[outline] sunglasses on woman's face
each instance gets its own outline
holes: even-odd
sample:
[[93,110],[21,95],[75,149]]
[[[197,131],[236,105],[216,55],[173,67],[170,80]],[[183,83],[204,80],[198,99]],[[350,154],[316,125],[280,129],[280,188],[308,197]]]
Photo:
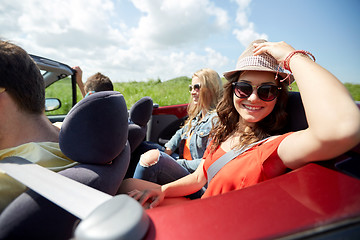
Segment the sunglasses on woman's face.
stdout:
[[200,89],[200,83],[196,83],[198,84],[190,85],[189,84],[189,89],[190,93],[194,88],[195,91],[199,91]]
[[234,94],[239,98],[247,98],[252,94],[255,89],[257,93],[257,95],[261,100],[266,101],[273,101],[278,95],[281,88],[275,85],[267,84],[256,86],[252,86],[251,84],[244,82],[236,82],[232,83]]

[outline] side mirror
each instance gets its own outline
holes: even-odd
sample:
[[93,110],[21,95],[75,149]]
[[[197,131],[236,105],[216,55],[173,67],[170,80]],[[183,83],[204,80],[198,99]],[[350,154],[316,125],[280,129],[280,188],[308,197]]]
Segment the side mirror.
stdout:
[[61,106],[61,101],[59,99],[55,98],[46,98],[45,101],[45,111],[47,112],[56,110],[60,108]]

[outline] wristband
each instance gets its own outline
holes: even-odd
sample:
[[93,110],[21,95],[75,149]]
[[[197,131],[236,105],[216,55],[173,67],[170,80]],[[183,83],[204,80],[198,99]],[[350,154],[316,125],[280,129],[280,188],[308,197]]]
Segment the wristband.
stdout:
[[289,71],[291,72],[289,64],[290,64],[290,61],[291,57],[292,57],[296,54],[302,54],[308,56],[310,59],[311,57],[314,62],[315,62],[315,58],[310,52],[303,50],[296,50],[292,52],[285,58],[284,63],[284,68]]

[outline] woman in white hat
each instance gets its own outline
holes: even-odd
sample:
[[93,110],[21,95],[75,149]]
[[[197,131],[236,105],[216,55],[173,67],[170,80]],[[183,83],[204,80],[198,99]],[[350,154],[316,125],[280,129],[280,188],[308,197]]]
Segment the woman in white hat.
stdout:
[[[129,180],[124,182],[120,191],[127,192],[141,203],[150,203],[150,207],[155,207],[161,203],[165,203],[164,198],[185,196],[197,191],[209,181],[208,187],[203,198],[250,186],[257,183],[284,173],[288,168],[295,169],[313,161],[319,161],[333,158],[356,146],[360,140],[360,112],[349,93],[341,82],[329,72],[314,62],[314,57],[308,52],[301,50],[296,50],[284,42],[273,43],[262,40],[257,40],[250,45],[239,58],[236,69],[223,74],[229,82],[224,87],[223,98],[217,107],[219,122],[212,132],[212,141],[205,153],[202,161],[195,172],[176,181],[161,186],[139,180]],[[284,125],[285,117],[285,105],[287,98],[287,82],[291,82],[295,78],[301,94],[309,127],[300,131],[278,135],[278,130]],[[225,156],[233,151],[241,153],[238,157],[234,154],[224,162]],[[293,73],[288,75],[279,67],[280,62],[285,68]]]

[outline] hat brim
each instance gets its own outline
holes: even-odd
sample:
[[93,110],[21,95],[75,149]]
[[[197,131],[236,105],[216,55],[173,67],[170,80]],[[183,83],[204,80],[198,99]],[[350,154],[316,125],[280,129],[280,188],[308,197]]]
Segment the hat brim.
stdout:
[[[247,66],[246,68],[242,69],[237,69],[230,71],[224,72],[223,75],[228,81],[232,81],[235,74],[239,72],[246,71],[262,71],[271,72],[276,74],[276,72],[274,71],[269,70],[268,68],[264,68],[257,66]],[[278,73],[284,80],[288,75],[288,73],[282,72],[278,72]],[[295,79],[294,78],[292,74],[290,73],[289,77],[290,83],[290,84],[294,82]],[[285,81],[288,83],[289,81]]]

